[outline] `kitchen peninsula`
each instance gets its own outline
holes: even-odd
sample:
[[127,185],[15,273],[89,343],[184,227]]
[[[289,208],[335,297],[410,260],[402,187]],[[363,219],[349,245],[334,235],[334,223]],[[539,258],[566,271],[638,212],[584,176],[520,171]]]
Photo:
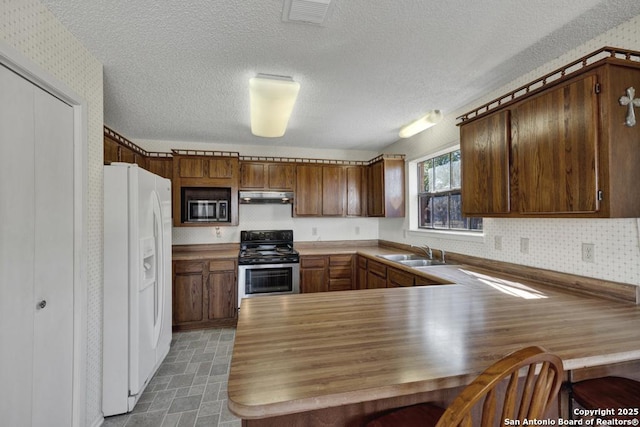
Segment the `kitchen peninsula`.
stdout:
[[258,298],[242,301],[228,385],[229,409],[243,419],[243,426],[357,426],[379,411],[424,401],[434,401],[446,405],[460,389],[487,366],[507,353],[526,345],[539,344],[562,357],[567,374],[579,374],[592,367],[640,361],[640,307],[632,303],[618,302],[566,292],[534,282],[465,265],[434,266],[434,274],[454,284],[414,287],[347,291]]

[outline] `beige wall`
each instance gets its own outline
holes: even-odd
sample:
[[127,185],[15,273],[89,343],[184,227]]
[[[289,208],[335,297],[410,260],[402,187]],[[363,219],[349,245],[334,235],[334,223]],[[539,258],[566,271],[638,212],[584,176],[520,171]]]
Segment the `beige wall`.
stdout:
[[38,0],[5,0],[0,5],[0,40],[19,52],[64,83],[86,101],[88,106],[88,143],[87,152],[88,160],[87,171],[88,187],[86,221],[88,238],[87,269],[87,289],[88,305],[87,309],[88,335],[86,399],[86,421],[83,425],[91,426],[102,420],[101,412],[102,320],[102,177],[103,152],[102,147],[103,99],[103,79],[102,66],[59,22]]

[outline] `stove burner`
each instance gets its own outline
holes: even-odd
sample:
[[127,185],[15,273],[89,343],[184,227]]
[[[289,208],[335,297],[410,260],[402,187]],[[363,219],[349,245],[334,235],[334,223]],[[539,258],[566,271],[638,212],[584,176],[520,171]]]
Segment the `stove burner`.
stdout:
[[241,231],[241,235],[239,259],[239,264],[267,264],[290,263],[299,263],[299,255],[297,251],[293,249],[293,230],[275,230],[273,231]]

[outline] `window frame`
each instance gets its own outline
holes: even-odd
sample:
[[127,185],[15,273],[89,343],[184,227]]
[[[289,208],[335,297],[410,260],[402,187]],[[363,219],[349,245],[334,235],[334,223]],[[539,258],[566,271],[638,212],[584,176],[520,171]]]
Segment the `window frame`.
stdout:
[[437,235],[455,240],[476,241],[484,241],[484,225],[479,229],[455,228],[450,228],[450,221],[448,222],[449,226],[446,228],[435,227],[435,228],[420,226],[420,220],[421,210],[420,197],[426,194],[437,195],[452,195],[461,194],[461,188],[450,189],[429,193],[421,192],[423,173],[419,168],[422,163],[430,159],[434,159],[443,155],[452,153],[460,149],[459,143],[440,150],[432,152],[415,159],[408,161],[409,185],[409,230],[407,230],[410,234],[421,235],[430,234]]

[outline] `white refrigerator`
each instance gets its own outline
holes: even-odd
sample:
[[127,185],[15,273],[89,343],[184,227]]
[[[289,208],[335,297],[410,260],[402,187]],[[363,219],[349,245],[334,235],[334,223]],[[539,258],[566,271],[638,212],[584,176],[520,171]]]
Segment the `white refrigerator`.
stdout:
[[108,416],[131,411],[150,380],[168,353],[171,341],[171,230],[172,226],[171,209],[171,181],[139,168],[136,164],[113,163],[104,167],[104,289],[103,370],[103,415]]

